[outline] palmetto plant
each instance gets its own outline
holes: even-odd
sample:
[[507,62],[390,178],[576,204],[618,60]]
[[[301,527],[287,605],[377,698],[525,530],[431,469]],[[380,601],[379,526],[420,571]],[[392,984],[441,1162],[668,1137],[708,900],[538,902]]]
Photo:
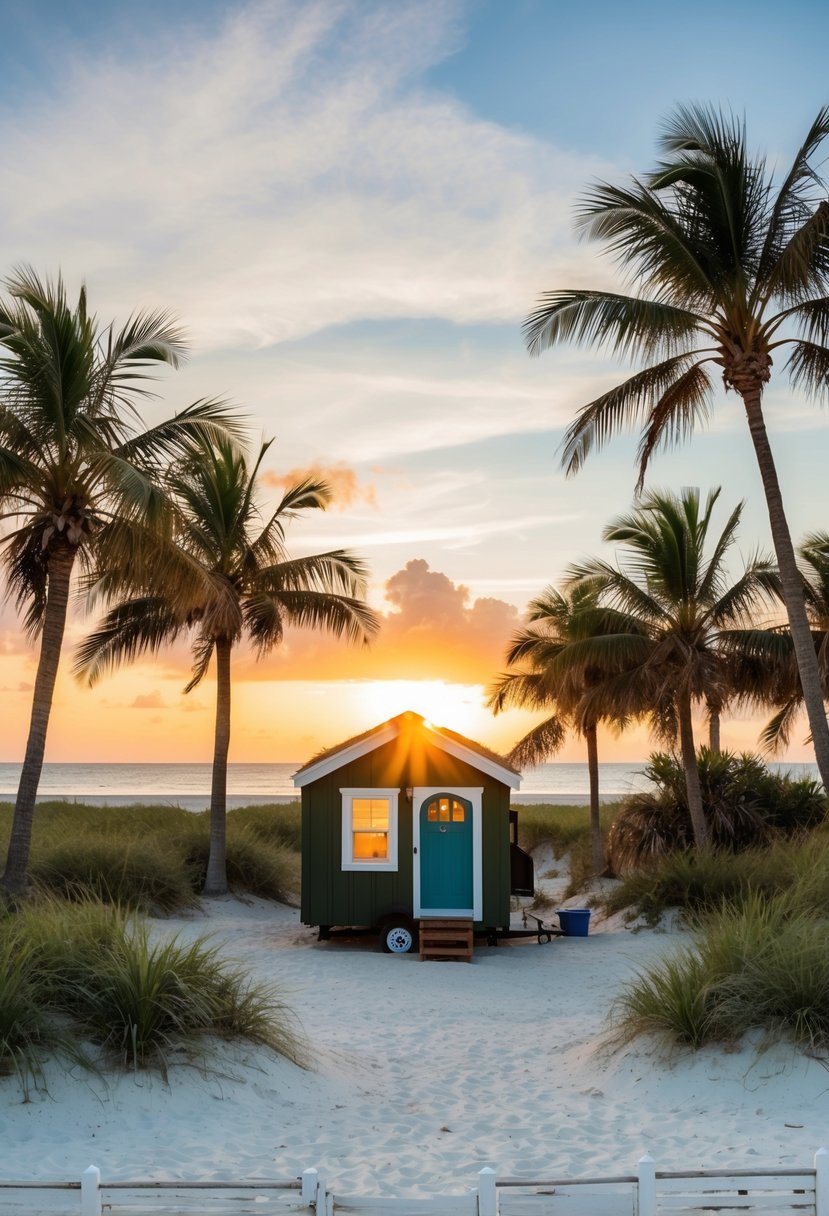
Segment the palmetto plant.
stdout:
[[515,745],[508,759],[519,767],[538,765],[559,751],[569,729],[573,729],[584,738],[587,750],[590,793],[591,848],[594,873],[600,874],[605,865],[600,813],[597,726],[603,718],[622,730],[628,718],[623,707],[583,712],[585,692],[643,660],[647,646],[646,633],[638,621],[600,605],[592,588],[576,586],[565,593],[550,587],[528,606],[528,624],[514,636],[506,657],[511,670],[499,676],[492,688],[489,704],[496,714],[511,706],[543,711],[548,715]]
[[709,832],[703,809],[691,714],[695,704],[725,701],[730,693],[731,659],[726,646],[731,631],[745,626],[759,609],[773,600],[778,588],[777,569],[769,562],[756,556],[736,581],[732,581],[725,560],[734,542],[743,505],[734,508],[720,535],[709,538],[713,509],[721,491],[710,491],[703,507],[698,490],[690,488],[677,495],[654,492],[643,499],[638,507],[608,524],[603,537],[622,546],[624,561],[617,565],[593,558],[571,568],[571,588],[584,588],[622,616],[638,623],[647,643],[638,662],[585,692],[581,714],[648,714],[658,736],[672,741],[678,733],[687,789],[688,806],[697,849],[708,843]]
[[0,539],[11,594],[23,612],[27,633],[41,638],[30,725],[2,887],[12,895],[25,889],[34,808],[61,651],[73,569],[120,560],[119,545],[133,526],[147,532],[163,524],[165,497],[159,487],[161,470],[194,442],[236,432],[238,424],[223,404],[204,400],[146,430],[136,404],[146,397],[151,368],[162,362],[176,367],[184,352],[181,334],[165,313],[136,313],[122,329],[102,328],[88,310],[84,288],[74,308],[68,301],[63,283],[40,280],[32,270],[20,270],[7,284],[8,298],[0,303],[0,513],[5,531]]
[[194,659],[193,675],[185,691],[190,691],[203,679],[215,657],[217,700],[211,796],[211,840],[204,894],[220,894],[226,891],[226,782],[231,723],[231,655],[237,644],[245,637],[261,657],[281,642],[285,625],[323,629],[354,642],[366,642],[377,628],[377,618],[363,600],[366,572],[361,560],[343,549],[291,560],[285,548],[285,526],[306,510],[324,508],[331,496],[324,482],[306,480],[288,489],[275,511],[263,518],[256,500],[257,476],[270,443],[263,443],[253,464],[227,440],[202,445],[200,450],[173,470],[167,484],[176,508],[176,533],[171,543],[158,546],[153,560],[106,573],[97,582],[97,595],[116,601],[97,630],[79,648],[75,669],[93,684],[106,670],[167,645],[182,634],[191,635]]
[[744,124],[709,107],[679,107],[666,124],[661,139],[662,159],[654,171],[625,185],[596,184],[584,197],[577,219],[586,236],[602,241],[642,294],[631,295],[591,290],[560,290],[547,293],[525,325],[531,352],[571,339],[643,361],[645,368],[580,409],[564,440],[563,463],[569,473],[577,472],[591,451],[623,427],[640,426],[639,485],[654,451],[686,437],[710,414],[717,372],[742,401],[763,482],[777,562],[818,766],[825,786],[829,789],[829,738],[818,667],[781,492],[763,415],[763,392],[778,353],[789,353],[785,366],[792,384],[817,397],[829,388],[829,200],[816,158],[829,130],[829,106],[819,112],[783,181],[776,182],[762,157],[748,154]]

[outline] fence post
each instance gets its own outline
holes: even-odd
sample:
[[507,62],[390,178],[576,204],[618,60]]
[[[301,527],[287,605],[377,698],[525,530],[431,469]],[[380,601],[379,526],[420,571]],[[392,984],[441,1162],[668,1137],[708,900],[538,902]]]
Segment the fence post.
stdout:
[[303,1204],[309,1206],[313,1204],[316,1198],[317,1181],[318,1173],[315,1168],[310,1168],[303,1171],[301,1177],[301,1198]]
[[638,1160],[637,1174],[638,1178],[637,1197],[637,1204],[638,1216],[656,1216],[656,1195],[655,1160],[647,1153]]
[[815,1173],[815,1206],[816,1216],[829,1216],[829,1153],[825,1147],[821,1147],[816,1153],[814,1161]]
[[478,1173],[478,1216],[497,1216],[497,1203],[496,1174],[495,1170],[489,1167],[484,1167]]
[[327,1198],[325,1172],[317,1170],[316,1173],[317,1177],[316,1181],[315,1208],[317,1216],[326,1216],[326,1202]]
[[100,1170],[91,1164],[83,1173],[81,1177],[81,1216],[102,1216],[102,1207],[100,1189]]

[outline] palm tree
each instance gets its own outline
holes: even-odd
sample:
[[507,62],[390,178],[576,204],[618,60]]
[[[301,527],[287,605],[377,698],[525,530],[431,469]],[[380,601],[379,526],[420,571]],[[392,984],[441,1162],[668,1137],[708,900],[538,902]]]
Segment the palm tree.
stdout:
[[[745,656],[741,665],[744,670],[742,700],[753,706],[776,706],[777,710],[762,732],[761,742],[771,753],[788,744],[793,725],[803,706],[803,693],[794,656],[791,633],[784,625],[770,630],[747,631],[738,640],[741,653]],[[806,536],[798,549],[801,569],[803,591],[824,697],[829,696],[829,532],[816,532]]]
[[591,848],[594,873],[601,874],[605,865],[600,813],[597,727],[603,716],[617,729],[623,729],[629,717],[624,710],[582,712],[585,693],[643,659],[647,641],[639,622],[600,606],[592,588],[575,586],[565,594],[551,587],[529,605],[527,626],[514,635],[506,657],[509,666],[516,669],[498,676],[488,702],[496,714],[511,706],[543,711],[548,715],[515,745],[508,758],[519,767],[538,765],[558,752],[570,728],[583,737],[587,747],[590,800]]
[[637,622],[649,640],[641,662],[586,692],[582,712],[610,715],[621,705],[628,712],[648,713],[656,733],[671,740],[678,734],[695,842],[698,849],[708,843],[708,829],[703,810],[691,712],[696,703],[723,703],[730,693],[730,665],[723,646],[731,630],[744,625],[763,601],[773,598],[778,586],[776,569],[769,562],[755,556],[735,583],[730,580],[724,559],[735,540],[743,504],[737,506],[707,552],[712,513],[721,490],[711,490],[701,510],[699,491],[690,487],[678,495],[652,492],[632,512],[609,523],[603,538],[624,546],[627,569],[594,558],[572,568],[570,589],[583,588],[598,597],[599,601]]
[[165,501],[158,484],[159,471],[194,440],[234,432],[238,425],[221,403],[202,401],[145,431],[136,403],[148,395],[146,384],[153,364],[178,365],[184,352],[181,334],[166,313],[135,313],[122,329],[102,328],[88,311],[85,288],[72,308],[61,280],[44,282],[32,270],[20,270],[6,285],[11,298],[0,302],[0,516],[7,530],[1,541],[11,594],[23,612],[27,634],[41,637],[29,733],[14,813],[6,867],[0,885],[8,896],[24,892],[35,804],[64,633],[73,569],[110,560],[117,547],[115,523],[160,527]]
[[801,582],[763,413],[763,394],[777,349],[788,347],[786,367],[792,384],[818,397],[829,387],[829,202],[817,155],[829,131],[829,106],[819,112],[784,179],[777,185],[763,158],[748,155],[744,124],[710,107],[679,107],[666,123],[660,142],[663,158],[654,171],[623,186],[597,183],[584,197],[577,220],[587,237],[602,240],[643,294],[630,295],[592,290],[557,290],[545,295],[525,326],[531,353],[565,340],[583,342],[646,362],[645,368],[580,409],[563,442],[563,466],[575,474],[592,450],[625,426],[640,426],[639,487],[655,450],[691,435],[695,424],[708,418],[714,393],[713,371],[719,367],[726,390],[734,390],[742,401],[765,492],[776,557],[818,766],[825,786],[829,790],[829,732]]
[[366,571],[359,560],[343,549],[291,560],[285,549],[285,526],[305,510],[324,508],[331,496],[326,483],[306,480],[288,489],[276,510],[264,519],[256,504],[257,476],[270,442],[263,443],[253,464],[227,441],[204,445],[171,474],[170,489],[178,508],[175,543],[159,548],[156,562],[143,565],[138,576],[126,569],[104,575],[97,585],[97,594],[110,600],[126,593],[79,649],[75,669],[93,685],[105,671],[145,653],[153,653],[185,632],[193,636],[194,669],[185,692],[192,690],[205,676],[215,655],[217,694],[210,813],[210,850],[204,893],[209,896],[226,893],[226,785],[231,723],[231,656],[239,641],[246,636],[259,656],[266,654],[281,642],[285,625],[326,629],[351,641],[367,641],[377,628],[377,617],[363,601]]

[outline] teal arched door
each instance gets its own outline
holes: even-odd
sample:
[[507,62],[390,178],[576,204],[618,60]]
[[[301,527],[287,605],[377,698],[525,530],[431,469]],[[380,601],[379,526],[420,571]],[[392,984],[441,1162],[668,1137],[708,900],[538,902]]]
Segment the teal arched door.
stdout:
[[447,792],[429,795],[421,804],[419,816],[420,858],[420,904],[424,913],[431,909],[447,913],[468,911],[473,908],[473,825],[472,802],[455,794]]

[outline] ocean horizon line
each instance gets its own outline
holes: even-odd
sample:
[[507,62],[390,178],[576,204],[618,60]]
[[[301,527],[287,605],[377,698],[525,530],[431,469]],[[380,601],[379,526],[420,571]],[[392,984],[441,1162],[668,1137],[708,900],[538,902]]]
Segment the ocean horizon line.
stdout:
[[[178,806],[194,811],[209,807],[212,765],[207,762],[47,762],[43,767],[37,801],[63,800],[96,805],[124,806],[137,803]],[[228,765],[227,804],[231,810],[239,806],[294,802],[301,796],[293,784],[293,775],[301,765],[294,762],[238,762]],[[589,801],[589,776],[587,763],[552,761],[524,772],[520,789],[511,793],[512,802],[530,804],[542,802],[584,804]],[[599,764],[600,798],[606,802],[615,801],[633,792],[646,790],[651,786],[644,774],[645,762],[609,761]],[[22,767],[19,762],[0,762],[0,800],[9,801],[15,797]],[[800,762],[770,762],[772,770],[818,779],[816,765]]]

